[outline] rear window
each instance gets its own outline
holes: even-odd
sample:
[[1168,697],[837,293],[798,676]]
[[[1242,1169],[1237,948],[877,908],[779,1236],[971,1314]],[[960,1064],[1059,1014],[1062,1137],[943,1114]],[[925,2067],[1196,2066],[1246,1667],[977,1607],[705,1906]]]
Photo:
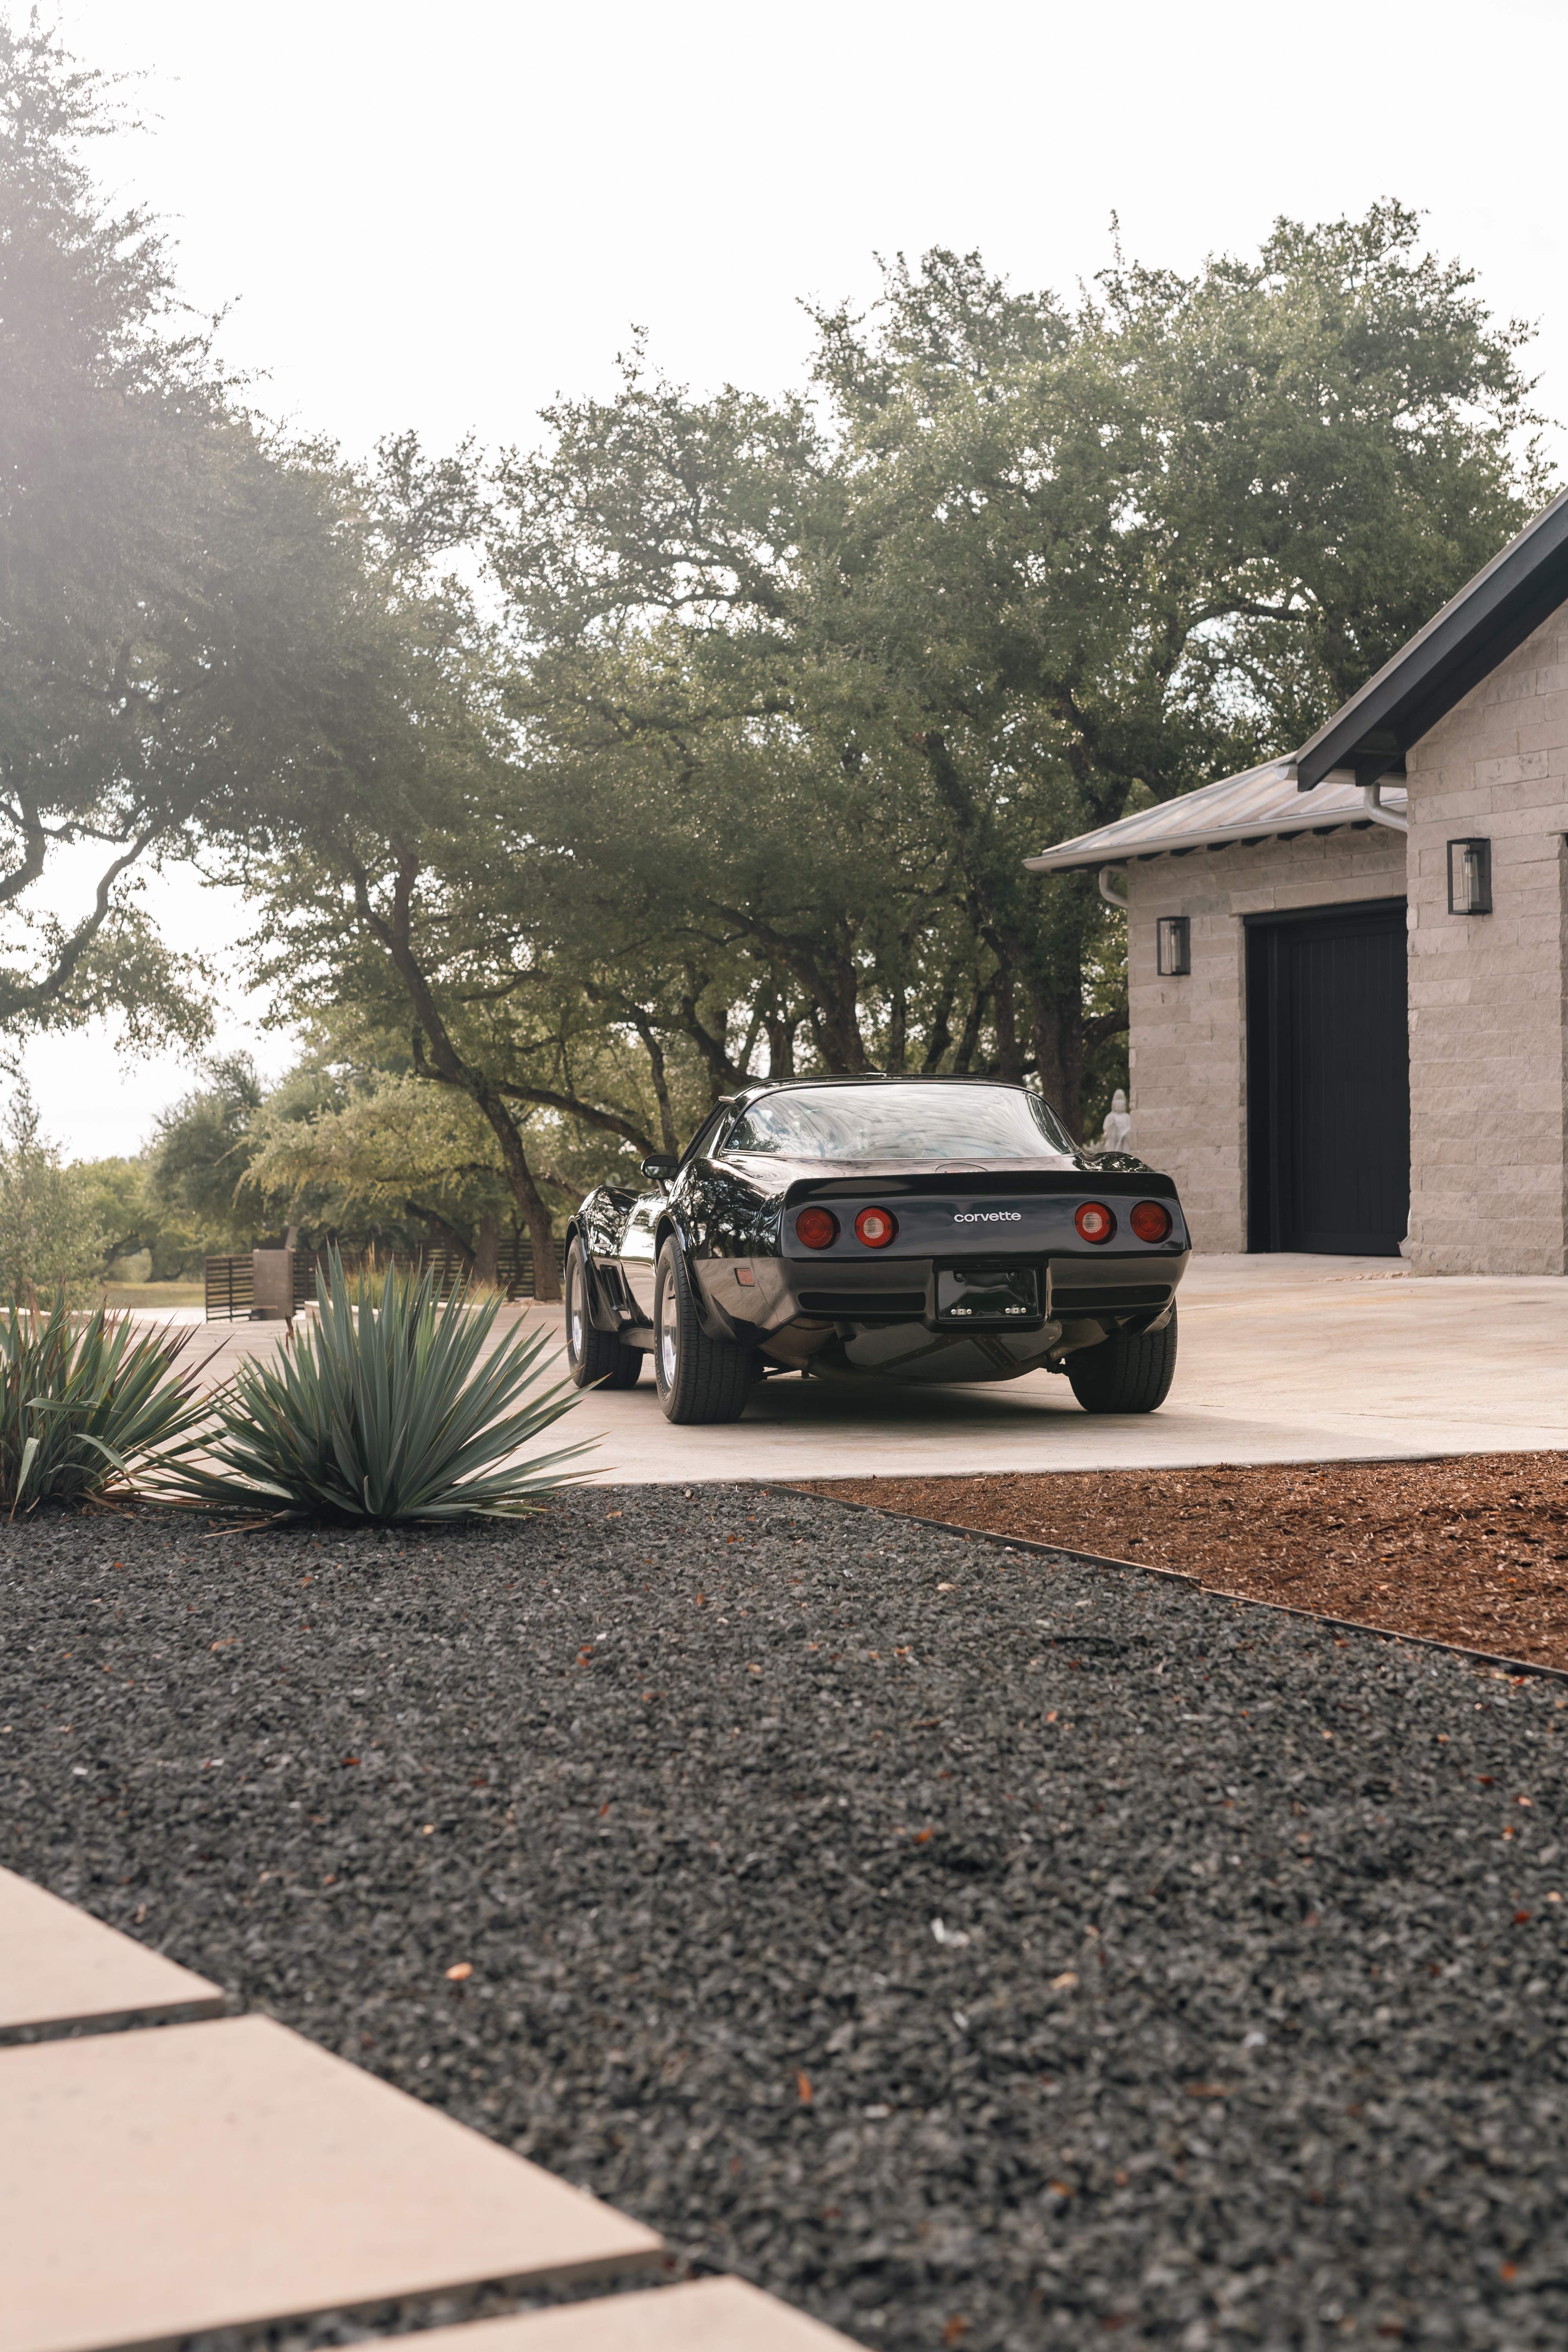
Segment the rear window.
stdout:
[[1028,1162],[1068,1155],[1074,1149],[1045,1101],[1026,1089],[1001,1086],[902,1085],[895,1083],[793,1087],[760,1100],[743,1116],[729,1138],[727,1151],[847,1163],[898,1161],[955,1163]]

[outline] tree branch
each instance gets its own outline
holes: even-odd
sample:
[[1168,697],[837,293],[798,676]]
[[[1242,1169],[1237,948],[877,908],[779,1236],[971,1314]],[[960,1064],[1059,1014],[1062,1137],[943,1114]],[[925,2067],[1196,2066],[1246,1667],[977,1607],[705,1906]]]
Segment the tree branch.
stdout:
[[126,852],[105,870],[97,886],[94,909],[61,948],[51,971],[39,981],[19,988],[0,981],[0,1020],[13,1020],[24,1013],[35,1013],[62,998],[69,980],[101,928],[110,910],[110,898],[114,882],[166,828],[161,824],[144,831]]
[[654,1154],[658,1148],[650,1138],[630,1120],[615,1112],[605,1110],[577,1097],[498,1078],[491,1081],[497,1093],[511,1100],[556,1110],[632,1144],[646,1157]]
[[410,1198],[405,1201],[405,1212],[425,1222],[460,1256],[467,1270],[471,1272],[474,1263],[474,1252],[459,1230],[439,1212],[423,1205]]
[[1106,1012],[1085,1019],[1082,1025],[1082,1037],[1085,1049],[1091,1050],[1112,1036],[1127,1031],[1130,1024],[1129,1006],[1123,1003]]

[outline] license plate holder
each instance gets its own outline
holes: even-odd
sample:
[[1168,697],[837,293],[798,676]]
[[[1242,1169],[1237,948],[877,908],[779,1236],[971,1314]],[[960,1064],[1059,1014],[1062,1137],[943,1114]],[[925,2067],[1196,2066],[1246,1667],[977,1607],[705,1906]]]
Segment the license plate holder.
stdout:
[[947,1328],[1026,1328],[1043,1322],[1039,1269],[1034,1265],[973,1262],[937,1266],[933,1270],[933,1320]]

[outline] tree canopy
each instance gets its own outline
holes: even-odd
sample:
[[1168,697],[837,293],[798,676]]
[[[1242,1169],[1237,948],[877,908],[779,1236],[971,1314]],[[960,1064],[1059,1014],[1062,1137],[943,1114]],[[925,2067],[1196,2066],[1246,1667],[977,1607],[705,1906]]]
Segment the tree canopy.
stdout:
[[1515,327],[1494,326],[1464,271],[1420,253],[1415,217],[1388,204],[1357,222],[1278,226],[1256,262],[1219,258],[1188,279],[1121,262],[1075,305],[1009,292],[973,254],[893,264],[871,314],[821,313],[813,398],[770,406],[735,391],[698,402],[631,369],[617,400],[562,406],[550,449],[504,467],[493,555],[512,620],[510,702],[528,750],[529,805],[561,854],[639,910],[664,894],[670,929],[742,961],[748,1008],[764,998],[826,1067],[950,1066],[980,1015],[972,1057],[1013,1076],[1031,1070],[1073,1123],[1087,1059],[1114,1031],[1116,1013],[1085,1013],[1085,977],[1111,950],[1111,919],[1083,878],[1035,882],[1021,867],[1027,851],[1290,747],[1379,666],[1543,498]]
[[[365,631],[354,629],[359,568],[343,544],[342,480],[325,451],[290,445],[257,415],[216,359],[211,325],[193,320],[177,297],[166,242],[145,212],[110,208],[92,183],[83,152],[120,119],[114,85],[74,63],[36,18],[20,33],[0,19],[0,1033],[72,1024],[112,1008],[138,1037],[202,1039],[208,1024],[202,974],[162,940],[137,904],[136,883],[149,868],[183,855],[320,765],[321,739],[353,697],[368,656]],[[97,861],[77,911],[62,919],[36,912],[39,882],[72,856]]]
[[542,451],[433,464],[405,438],[356,487],[366,568],[397,646],[377,675],[376,759],[337,754],[331,795],[295,800],[245,869],[268,908],[263,965],[284,1010],[361,1016],[405,1040],[414,1079],[463,1096],[486,1126],[540,1262],[563,1171],[616,1173],[691,1129],[707,1103],[756,1072],[986,1071],[1038,1083],[1072,1127],[1097,1118],[1124,1071],[1121,922],[1084,877],[1026,876],[1028,851],[1291,747],[1492,551],[1543,494],[1515,327],[1492,324],[1465,273],[1421,253],[1414,216],[1384,205],[1359,222],[1279,226],[1257,261],[1215,260],[1189,279],[1120,263],[1074,305],[1010,292],[972,255],[894,264],[872,314],[823,313],[810,392],[773,404],[731,388],[701,400],[647,375],[637,353],[615,400],[562,404]]
[[[261,1196],[229,1181],[236,1151],[296,1202],[445,1223],[482,1257],[504,1216],[529,1229],[543,1279],[553,1218],[584,1181],[622,1176],[689,1133],[710,1101],[754,1074],[985,1071],[1039,1086],[1071,1127],[1094,1122],[1125,1072],[1121,921],[1084,877],[1030,877],[1028,852],[1292,747],[1379,666],[1546,497],[1518,325],[1492,320],[1468,272],[1424,251],[1417,218],[1390,201],[1355,220],[1278,224],[1256,257],[1217,256],[1186,277],[1123,257],[1072,299],[1009,288],[973,253],[894,260],[870,309],[818,310],[810,379],[787,396],[689,393],[653,374],[639,343],[613,399],[563,401],[535,447],[431,457],[403,434],[361,467],[268,428],[180,304],[156,224],[103,204],[81,154],[113,118],[113,91],[39,32],[0,29],[0,1034],[120,1007],[144,1034],[202,1034],[203,992],[140,916],[132,885],[145,865],[194,850],[256,898],[255,959],[279,1019],[311,1030],[314,1077],[267,1108],[222,1072],[163,1135],[149,1179],[173,1218],[254,1220]],[[77,920],[43,922],[27,898],[53,860],[88,845],[102,863]]]

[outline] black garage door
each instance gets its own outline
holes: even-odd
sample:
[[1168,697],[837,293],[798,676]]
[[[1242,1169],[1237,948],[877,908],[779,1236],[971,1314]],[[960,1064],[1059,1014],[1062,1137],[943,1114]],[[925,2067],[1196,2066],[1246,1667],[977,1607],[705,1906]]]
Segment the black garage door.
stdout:
[[1254,1250],[1396,1255],[1407,1226],[1409,1192],[1409,1110],[1405,907],[1403,899],[1351,909],[1317,909],[1293,919],[1247,919],[1249,1246]]

